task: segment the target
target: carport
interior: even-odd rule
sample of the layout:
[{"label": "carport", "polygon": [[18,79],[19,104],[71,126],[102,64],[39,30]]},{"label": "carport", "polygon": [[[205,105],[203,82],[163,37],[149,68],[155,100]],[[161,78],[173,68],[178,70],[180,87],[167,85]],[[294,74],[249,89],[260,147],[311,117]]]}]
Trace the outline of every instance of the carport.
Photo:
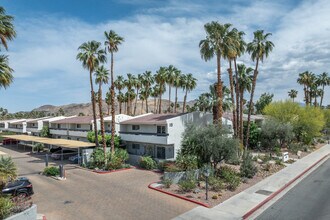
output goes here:
[{"label": "carport", "polygon": [[[3,135],[3,137],[8,138],[19,141],[28,142],[23,144],[24,146],[28,146],[33,147],[34,143],[38,143],[47,144],[49,147],[49,149],[54,146],[62,147],[61,158],[63,162],[63,148],[71,149],[76,149],[78,152],[78,164],[80,164],[80,160],[79,158],[80,152],[82,148],[88,148],[95,147],[95,144],[86,142],[72,140],[62,139],[57,139],[41,137],[25,135]],[[27,144],[30,142],[32,144]]]}]

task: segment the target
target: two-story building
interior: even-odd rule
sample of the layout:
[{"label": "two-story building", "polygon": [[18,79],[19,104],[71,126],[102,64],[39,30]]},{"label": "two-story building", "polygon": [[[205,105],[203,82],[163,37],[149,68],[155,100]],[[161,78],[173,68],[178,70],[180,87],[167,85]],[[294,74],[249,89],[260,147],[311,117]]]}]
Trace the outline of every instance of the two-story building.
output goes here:
[{"label": "two-story building", "polygon": [[49,119],[52,117],[42,117],[44,118],[28,119],[26,121],[26,129],[27,133],[32,135],[35,136],[39,136],[40,134],[40,132],[44,126],[44,122],[43,121],[47,119]]},{"label": "two-story building", "polygon": [[[94,123],[93,116],[72,116],[74,117],[70,117],[58,120],[51,121],[49,126],[50,132],[53,138],[71,139],[74,140],[83,141],[87,141],[87,135],[89,131],[93,130],[93,125]],[[97,119],[97,126],[99,130],[100,124],[99,126],[99,122]]]},{"label": "two-story building", "polygon": [[212,113],[193,112],[192,113],[174,114],[150,114],[124,121],[120,123],[120,135],[122,140],[126,145],[127,150],[130,155],[130,163],[136,164],[140,156],[148,155],[152,157],[156,160],[174,160],[181,145],[182,135],[187,124],[195,124],[199,125],[212,123]]},{"label": "two-story building", "polygon": [[17,133],[26,133],[26,119],[18,119],[16,120],[12,120],[8,122],[8,127],[7,131],[9,131]]},{"label": "two-story building", "polygon": [[[123,114],[117,114],[119,115],[115,115],[115,129],[116,135],[119,135],[120,125],[121,122],[134,118],[131,116],[130,116]],[[106,116],[108,117],[104,117],[104,125],[106,134],[111,134],[111,130],[112,116]],[[138,117],[137,115],[136,117]]]},{"label": "two-story building", "polygon": [[3,131],[7,131],[9,126],[9,122],[12,121],[16,120],[14,119],[10,120],[4,120],[0,121],[0,131],[2,132]]}]

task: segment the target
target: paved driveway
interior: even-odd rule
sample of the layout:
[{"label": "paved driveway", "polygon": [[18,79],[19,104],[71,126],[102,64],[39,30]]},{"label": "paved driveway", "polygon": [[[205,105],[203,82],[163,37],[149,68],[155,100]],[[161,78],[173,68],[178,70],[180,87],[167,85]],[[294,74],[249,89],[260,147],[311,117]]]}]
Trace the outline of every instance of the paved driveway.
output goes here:
[{"label": "paved driveway", "polygon": [[66,172],[67,180],[63,181],[59,181],[39,174],[44,168],[44,161],[26,152],[17,150],[17,148],[0,146],[0,150],[12,156],[13,159],[18,168],[19,175],[26,176],[32,181],[35,193],[32,200],[38,205],[38,213],[45,214],[48,220],[59,219],[81,220],[86,219],[91,219],[95,220],[102,219],[170,219],[187,211],[197,206],[196,205],[152,190],[147,187],[149,183],[159,180],[159,175],[152,172],[133,169],[109,174],[98,174],[68,165],[66,165]]}]

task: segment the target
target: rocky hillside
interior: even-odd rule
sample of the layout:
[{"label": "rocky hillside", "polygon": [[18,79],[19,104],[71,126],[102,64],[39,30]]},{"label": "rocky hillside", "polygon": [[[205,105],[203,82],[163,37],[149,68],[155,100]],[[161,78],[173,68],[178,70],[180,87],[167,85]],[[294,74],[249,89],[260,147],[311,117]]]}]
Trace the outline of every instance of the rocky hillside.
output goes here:
[{"label": "rocky hillside", "polygon": [[[35,111],[43,112],[47,115],[50,115],[55,114],[55,115],[63,110],[64,114],[64,115],[68,116],[81,114],[86,115],[92,115],[92,107],[91,103],[81,103],[77,104],[71,104],[58,106],[50,105],[44,105],[34,109],[32,110]],[[142,101],[138,100],[137,102],[136,109],[136,115],[146,113],[146,105],[144,100],[142,108]],[[154,100],[152,99],[148,100],[148,104],[149,112],[153,112],[154,110]],[[162,100],[162,110],[166,110],[168,107],[168,100]],[[103,101],[103,106],[102,108],[104,113],[108,115],[108,108],[107,104]],[[178,112],[182,112],[182,108],[183,102],[177,102],[180,106],[177,111]],[[126,114],[126,106],[123,102],[122,107],[122,113]],[[120,104],[116,103],[116,114],[120,113],[119,112],[119,105]],[[195,102],[196,101],[189,101],[186,105],[192,106]],[[134,115],[134,112],[135,100],[132,104],[132,112]],[[98,108],[97,111],[99,111]]]}]

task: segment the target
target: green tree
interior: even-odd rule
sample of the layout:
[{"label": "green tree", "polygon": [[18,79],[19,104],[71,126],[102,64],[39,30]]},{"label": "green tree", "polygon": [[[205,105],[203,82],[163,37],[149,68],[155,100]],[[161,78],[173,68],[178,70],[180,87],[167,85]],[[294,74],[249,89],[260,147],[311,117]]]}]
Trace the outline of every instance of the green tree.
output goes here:
[{"label": "green tree", "polygon": [[[127,91],[132,91],[132,89],[134,86],[136,82],[136,78],[133,74],[129,73],[127,74],[127,78],[124,82],[127,89]],[[131,92],[127,92],[128,97],[127,110],[127,114],[130,115],[131,115],[131,103],[132,99],[131,94],[132,94]]]},{"label": "green tree", "polygon": [[[104,150],[104,154],[106,154],[106,147],[105,132],[104,121],[104,117],[102,109],[102,86],[103,84],[107,84],[109,80],[109,73],[107,69],[102,65],[103,66],[98,67],[95,72],[95,83],[99,85],[98,94],[99,113],[100,117],[101,132],[103,148]],[[93,122],[96,123],[96,121]]]},{"label": "green tree", "polygon": [[[101,62],[102,63],[106,62],[105,50],[101,49],[100,50],[101,44],[102,43],[94,41],[90,41],[86,43],[84,43],[78,48],[79,52],[77,55],[76,59],[82,62],[82,64],[84,68],[89,70],[89,75],[91,91],[91,96],[93,115],[93,119],[95,123],[96,121],[96,105],[95,94],[93,84],[93,77],[92,75]],[[94,127],[95,139],[97,136],[97,125],[98,124],[94,123]],[[96,141],[96,146],[98,146],[98,141]]]},{"label": "green tree", "polygon": [[218,103],[217,110],[216,121],[220,121],[219,125],[221,126],[222,110],[222,91],[221,68],[221,57],[226,49],[226,40],[231,24],[225,24],[223,25],[217,22],[213,21],[204,25],[205,30],[207,35],[205,39],[201,40],[199,44],[201,57],[206,61],[211,60],[215,55],[217,62],[217,90],[216,88],[218,100],[217,105]]},{"label": "green tree", "polygon": [[160,67],[160,69],[156,72],[155,79],[155,80],[159,87],[158,86],[159,103],[159,114],[163,113],[162,112],[162,95],[166,90],[165,84],[167,80],[167,72],[166,67]]},{"label": "green tree", "polygon": [[0,51],[1,49],[1,44],[7,51],[8,49],[8,44],[7,42],[12,40],[16,37],[16,33],[13,22],[14,21],[14,17],[6,14],[6,10],[2,7],[0,5]]},{"label": "green tree", "polygon": [[9,65],[8,56],[2,55],[0,55],[0,89],[2,88],[6,89],[12,83],[14,78],[12,74],[14,71]]},{"label": "green tree", "polygon": [[[257,82],[259,62],[263,62],[264,59],[267,58],[273,49],[274,45],[273,42],[269,41],[268,38],[272,34],[270,33],[264,34],[264,30],[258,30],[254,32],[254,37],[253,41],[247,44],[247,51],[251,56],[252,61],[256,61],[256,65],[254,71],[252,85],[250,96],[249,106],[248,110],[249,110],[248,114],[247,129],[246,144],[248,144],[250,124],[251,119],[253,99],[256,85]],[[247,149],[248,145],[246,145]]]},{"label": "green tree", "polygon": [[190,92],[194,89],[196,88],[197,84],[197,79],[193,77],[194,76],[190,73],[186,74],[184,74],[182,75],[180,80],[181,82],[181,86],[185,92],[183,106],[183,111],[182,109],[183,114],[185,112],[187,99],[188,92]]},{"label": "green tree", "polygon": [[239,143],[237,139],[234,139],[228,136],[229,131],[216,125],[199,126],[195,126],[189,125],[185,130],[182,141],[182,147],[179,153],[184,156],[189,155],[196,156],[198,159],[199,167],[201,167],[205,164],[212,164],[215,169],[222,161],[228,160],[234,157],[238,152]]},{"label": "green tree", "polygon": [[106,38],[105,45],[107,49],[111,56],[111,64],[110,68],[111,78],[111,85],[110,89],[111,95],[111,101],[112,105],[111,110],[111,114],[112,118],[111,123],[111,151],[113,155],[115,151],[114,147],[115,127],[115,104],[114,106],[115,100],[115,96],[114,77],[113,69],[114,65],[114,53],[118,52],[118,46],[124,42],[124,38],[118,35],[112,30],[108,31],[110,32],[104,32],[105,38]]},{"label": "green tree", "polygon": [[297,96],[298,92],[297,90],[292,89],[288,92],[288,96],[292,99],[292,102],[294,102],[294,100]]},{"label": "green tree", "polygon": [[150,97],[151,93],[152,92],[151,87],[155,80],[153,75],[152,75],[151,71],[145,71],[143,74],[142,79],[142,83],[144,87],[144,96],[146,103],[146,113],[150,112],[149,111],[148,104],[148,98]]},{"label": "green tree", "polygon": [[8,157],[0,156],[0,188],[2,189],[3,186],[11,179],[15,179],[17,176],[17,169],[11,157]]},{"label": "green tree", "polygon": [[178,93],[178,88],[182,87],[182,83],[181,81],[182,77],[181,77],[182,75],[180,70],[176,70],[178,71],[175,71],[174,76],[173,85],[175,88],[175,98],[174,109],[174,113],[177,113],[178,100],[178,96],[177,91]]},{"label": "green tree", "polygon": [[330,84],[330,75],[329,77],[328,73],[324,72],[322,74],[318,75],[317,81],[320,86],[322,86],[321,98],[320,103],[321,108],[323,103],[324,92],[325,86],[329,86]]},{"label": "green tree", "polygon": [[49,137],[47,138],[51,137],[50,131],[48,126],[43,126],[43,127],[40,132],[40,136],[43,137]]},{"label": "green tree", "polygon": [[[119,94],[121,94],[121,90],[124,89],[125,85],[124,81],[124,77],[120,75],[118,76],[117,77],[114,83],[115,88],[117,89]],[[123,113],[122,112],[122,100],[117,98],[117,99],[119,103],[119,114]],[[110,94],[110,104],[111,102],[111,92]]]},{"label": "green tree", "polygon": [[265,107],[271,103],[274,96],[273,94],[265,93],[263,93],[257,101],[255,105],[256,110],[256,114],[263,114],[263,111]]}]

